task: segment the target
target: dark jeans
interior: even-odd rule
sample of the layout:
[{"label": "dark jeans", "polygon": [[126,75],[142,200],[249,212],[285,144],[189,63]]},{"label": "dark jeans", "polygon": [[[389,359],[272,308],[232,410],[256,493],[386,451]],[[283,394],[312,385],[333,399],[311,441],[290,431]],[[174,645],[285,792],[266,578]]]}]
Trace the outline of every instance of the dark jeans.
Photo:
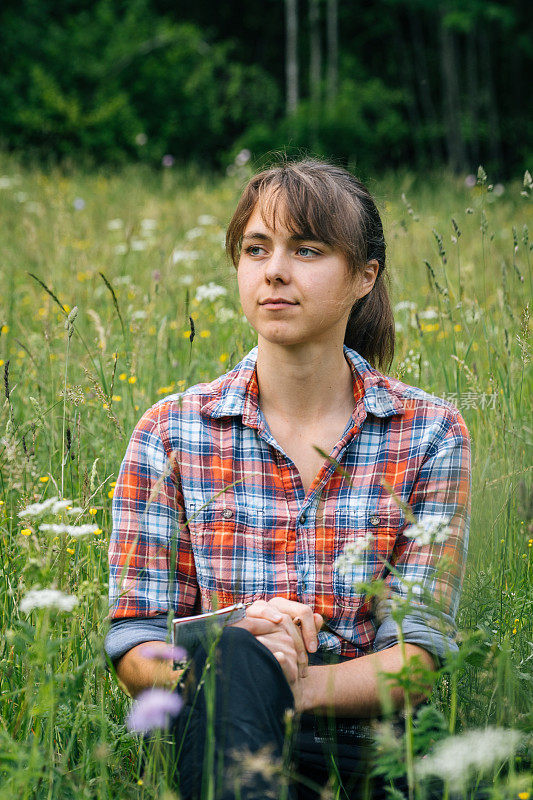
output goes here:
[{"label": "dark jeans", "polygon": [[[365,787],[372,747],[369,726],[363,721],[350,718],[330,719],[309,714],[294,715],[292,693],[279,664],[273,655],[247,631],[229,626],[224,631],[209,660],[203,647],[196,650],[184,681],[185,705],[171,730],[176,768],[175,778],[182,800],[200,800],[207,792],[207,782],[214,779],[216,800],[264,800],[268,798],[294,800],[315,800],[335,770],[345,788],[342,798],[384,797],[383,788],[375,785],[367,792]],[[282,763],[290,768],[282,771]]]}]

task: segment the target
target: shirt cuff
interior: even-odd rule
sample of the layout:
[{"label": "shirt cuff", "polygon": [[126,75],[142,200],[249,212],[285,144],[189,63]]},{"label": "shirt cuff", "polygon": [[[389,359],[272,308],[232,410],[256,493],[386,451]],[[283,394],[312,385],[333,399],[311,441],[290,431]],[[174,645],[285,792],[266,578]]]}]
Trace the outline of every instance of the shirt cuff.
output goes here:
[{"label": "shirt cuff", "polygon": [[[429,625],[421,616],[407,615],[402,622],[403,639],[407,643],[418,645],[427,651],[436,658],[438,667],[443,664],[448,654],[458,652],[458,646],[452,637]],[[386,649],[398,643],[398,629],[397,624],[391,616],[387,616],[380,625],[377,631],[373,647],[375,652]]]},{"label": "shirt cuff", "polygon": [[114,665],[128,651],[140,643],[151,641],[168,641],[168,633],[167,615],[147,618],[128,618],[112,620],[104,642],[104,650]]}]

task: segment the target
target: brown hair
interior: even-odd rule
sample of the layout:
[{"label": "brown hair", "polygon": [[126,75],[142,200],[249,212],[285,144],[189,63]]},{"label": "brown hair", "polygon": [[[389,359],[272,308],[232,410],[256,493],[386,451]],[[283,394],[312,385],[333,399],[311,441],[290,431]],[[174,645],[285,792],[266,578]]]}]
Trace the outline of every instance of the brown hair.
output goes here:
[{"label": "brown hair", "polygon": [[357,301],[352,308],[346,330],[344,343],[372,363],[389,368],[394,354],[394,321],[385,279],[385,243],[380,215],[368,190],[363,184],[343,168],[314,159],[305,159],[297,161],[284,161],[253,176],[245,187],[228,227],[226,237],[226,251],[236,268],[240,255],[243,234],[247,223],[257,203],[271,218],[271,228],[276,229],[277,202],[281,195],[286,218],[281,223],[294,234],[316,238],[339,250],[344,254],[353,273],[375,258],[379,265],[378,275],[371,292]]}]

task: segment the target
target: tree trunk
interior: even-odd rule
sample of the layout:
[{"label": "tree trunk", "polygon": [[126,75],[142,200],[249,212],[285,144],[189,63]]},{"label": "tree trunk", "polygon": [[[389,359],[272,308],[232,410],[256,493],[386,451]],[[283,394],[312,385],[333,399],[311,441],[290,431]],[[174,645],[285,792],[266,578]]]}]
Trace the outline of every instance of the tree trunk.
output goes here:
[{"label": "tree trunk", "polygon": [[336,100],[338,88],[338,51],[339,47],[338,40],[338,0],[327,0],[327,43],[328,55],[327,78],[327,86],[328,104],[333,104]]},{"label": "tree trunk", "polygon": [[428,145],[433,165],[440,164],[442,157],[442,150],[439,139],[437,138],[439,129],[438,118],[431,92],[431,86],[427,58],[426,37],[423,30],[419,10],[415,10],[409,2],[406,7],[412,45],[412,50],[417,77],[416,83],[419,94],[422,113],[425,124],[429,128]]},{"label": "tree trunk", "polygon": [[458,70],[455,35],[444,22],[445,11],[441,11],[440,26],[440,45],[441,67],[443,86],[443,109],[449,165],[454,172],[464,171],[466,167],[466,157],[464,141],[461,129],[461,115]]},{"label": "tree trunk", "polygon": [[469,145],[471,157],[471,167],[475,172],[480,162],[479,133],[479,91],[477,50],[478,42],[477,31],[474,23],[472,29],[468,34],[466,52],[467,86],[470,130]]},{"label": "tree trunk", "polygon": [[492,69],[491,51],[489,31],[485,28],[482,32],[480,38],[480,52],[482,71],[485,77],[485,90],[484,94],[485,98],[489,135],[489,155],[494,168],[501,168],[501,142],[499,116],[493,82]]},{"label": "tree trunk", "polygon": [[297,110],[299,98],[298,55],[298,17],[297,0],[285,0],[286,42],[286,111],[288,116],[292,115]]},{"label": "tree trunk", "polygon": [[318,130],[321,100],[321,50],[320,27],[320,13],[319,0],[309,0],[309,25],[310,47],[309,78],[309,89],[311,105],[311,121],[313,145],[316,146],[316,141],[318,134]]},{"label": "tree trunk", "polygon": [[422,134],[422,121],[419,108],[416,87],[416,75],[414,71],[412,61],[409,57],[409,48],[405,38],[405,29],[400,15],[393,6],[390,11],[393,23],[393,33],[394,51],[397,63],[401,73],[401,85],[406,92],[406,105],[410,128],[410,151],[409,156],[417,168],[427,167],[427,156],[425,143]]}]

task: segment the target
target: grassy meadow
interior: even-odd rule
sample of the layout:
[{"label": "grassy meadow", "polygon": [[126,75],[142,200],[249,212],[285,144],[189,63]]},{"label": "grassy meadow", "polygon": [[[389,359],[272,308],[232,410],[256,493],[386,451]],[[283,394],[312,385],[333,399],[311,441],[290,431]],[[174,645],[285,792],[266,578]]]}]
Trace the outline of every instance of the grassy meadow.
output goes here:
[{"label": "grassy meadow", "polygon": [[[164,396],[227,371],[254,343],[253,333],[240,313],[234,273],[223,248],[225,230],[247,173],[245,167],[224,178],[168,169],[160,174],[132,166],[119,174],[41,171],[4,156],[0,158],[0,373],[2,377],[0,413],[0,784],[2,797],[51,799],[177,798],[156,769],[140,777],[140,742],[123,725],[130,702],[106,668],[101,654],[107,614],[107,559],[113,486],[133,427],[145,409]],[[431,706],[447,734],[504,726],[522,732],[515,757],[501,767],[497,760],[484,777],[490,798],[533,798],[530,772],[533,720],[533,537],[531,495],[531,434],[530,299],[532,295],[531,188],[519,177],[502,187],[481,174],[477,182],[437,174],[420,176],[387,175],[370,183],[386,224],[392,300],[396,309],[397,349],[390,373],[457,404],[472,436],[473,481],[470,549],[458,622],[464,643],[459,660],[439,677]],[[93,524],[97,531],[78,537],[38,529],[41,520],[18,514],[30,504],[55,496],[68,499],[81,511],[44,517],[47,523]],[[79,600],[71,611],[21,610],[22,599],[34,588],[56,588]],[[419,755],[431,744],[419,731]],[[424,798],[424,785],[415,785],[415,795]]]}]

